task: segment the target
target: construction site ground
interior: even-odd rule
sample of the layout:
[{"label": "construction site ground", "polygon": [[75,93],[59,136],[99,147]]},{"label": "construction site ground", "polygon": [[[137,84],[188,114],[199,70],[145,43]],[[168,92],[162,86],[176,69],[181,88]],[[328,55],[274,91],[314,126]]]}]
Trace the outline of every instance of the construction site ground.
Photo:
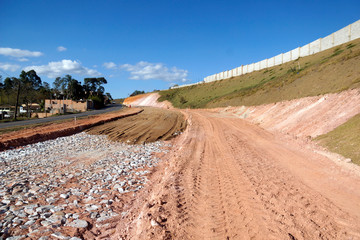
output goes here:
[{"label": "construction site ground", "polygon": [[[256,109],[235,108],[204,110],[163,110],[145,109],[142,121],[151,121],[144,127],[140,127],[137,123],[142,114],[126,118],[90,129],[88,133],[107,134],[117,140],[124,136],[134,135],[126,133],[130,128],[142,133],[133,138],[125,138],[125,141],[134,142],[138,139],[148,139],[155,126],[183,130],[184,125],[180,119],[182,114],[187,123],[186,129],[180,134],[175,129],[171,135],[179,135],[167,142],[172,146],[166,154],[162,153],[157,156],[162,159],[149,177],[147,184],[120,210],[128,213],[105,227],[94,231],[89,227],[84,235],[96,239],[298,239],[360,239],[360,171],[358,166],[350,163],[347,159],[327,151],[310,140],[311,133],[316,130],[316,135],[329,131],[355,115],[356,111],[348,111],[344,103],[342,108],[333,107],[335,103],[347,102],[350,97],[353,103],[359,100],[359,92],[349,91],[342,94],[302,99],[295,103],[281,103],[277,105],[261,106]],[[313,126],[304,127],[304,132],[299,131],[301,124],[310,120],[300,115],[316,111],[318,105],[323,111],[311,117]],[[330,121],[326,127],[326,121],[316,121],[316,117],[323,117],[325,112],[338,116],[338,122]],[[282,113],[275,116],[267,113],[281,113],[293,108],[292,118],[281,119]],[[167,118],[154,116],[165,116],[161,111],[169,111],[170,118],[175,124],[164,124]],[[274,130],[265,124],[270,120],[277,122]],[[145,105],[151,105],[148,100],[144,99]],[[157,98],[152,95],[148,95],[144,98]],[[137,104],[141,106],[141,101],[137,98]],[[326,112],[325,102],[329,107]]]}]

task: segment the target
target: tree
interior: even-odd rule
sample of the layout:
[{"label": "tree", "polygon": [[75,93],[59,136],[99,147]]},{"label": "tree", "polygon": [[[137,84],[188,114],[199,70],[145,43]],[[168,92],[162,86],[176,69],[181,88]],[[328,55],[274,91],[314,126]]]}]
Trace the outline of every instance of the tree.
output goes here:
[{"label": "tree", "polygon": [[114,100],[113,99],[110,93],[107,92],[105,95],[106,95],[106,103],[108,104],[112,104],[110,103]]},{"label": "tree", "polygon": [[0,74],[0,104],[4,103],[3,102],[3,97],[4,93],[3,95],[4,89],[4,85],[2,81],[2,77]]},{"label": "tree", "polygon": [[66,75],[65,77],[57,77],[54,82],[54,88],[55,92],[58,96],[62,95],[68,99],[77,100],[83,98],[84,98],[85,94],[84,92],[84,88],[79,81],[75,79],[70,75]]},{"label": "tree", "polygon": [[91,96],[95,95],[99,96],[104,94],[104,87],[101,85],[106,84],[107,84],[107,80],[103,77],[99,77],[101,78],[85,78],[84,81],[84,88],[87,96]]},{"label": "tree", "polygon": [[21,83],[23,86],[23,92],[26,93],[23,98],[23,102],[26,104],[28,117],[29,118],[31,117],[30,112],[29,105],[30,103],[34,103],[37,99],[39,90],[42,85],[42,83],[41,79],[36,73],[34,70],[27,71],[29,72],[22,71],[20,75],[20,79]]},{"label": "tree", "polygon": [[3,92],[6,94],[7,98],[7,104],[10,104],[10,96],[13,92],[14,94],[14,80],[13,76],[12,78],[7,77],[4,81],[3,86]]},{"label": "tree", "polygon": [[130,93],[130,97],[132,96],[141,95],[139,94],[143,94],[146,92],[142,91],[136,90],[131,94]]},{"label": "tree", "polygon": [[41,79],[36,73],[34,70],[27,71],[29,72],[22,71],[19,77],[20,78],[12,78],[12,82],[14,83],[14,87],[16,87],[16,98],[15,109],[14,120],[16,120],[18,111],[20,97],[21,93],[26,93],[24,96],[23,101],[26,103],[28,115],[28,118],[30,113],[29,108],[29,103],[35,101],[37,92],[41,86]]}]

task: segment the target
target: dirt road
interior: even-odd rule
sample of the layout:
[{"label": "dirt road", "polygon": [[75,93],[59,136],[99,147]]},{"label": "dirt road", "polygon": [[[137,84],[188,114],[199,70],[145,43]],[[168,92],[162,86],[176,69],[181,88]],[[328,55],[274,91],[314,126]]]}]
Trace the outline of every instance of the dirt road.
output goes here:
[{"label": "dirt road", "polygon": [[120,222],[116,228],[105,231],[103,237],[111,235],[117,240],[119,236],[128,239],[360,239],[360,190],[358,186],[360,179],[359,171],[346,169],[326,158],[315,153],[313,149],[268,132],[257,126],[237,118],[201,110],[184,110],[189,125],[186,131],[174,141],[174,148],[167,156],[167,161],[154,175],[148,187],[133,203],[129,208],[131,213]]}]

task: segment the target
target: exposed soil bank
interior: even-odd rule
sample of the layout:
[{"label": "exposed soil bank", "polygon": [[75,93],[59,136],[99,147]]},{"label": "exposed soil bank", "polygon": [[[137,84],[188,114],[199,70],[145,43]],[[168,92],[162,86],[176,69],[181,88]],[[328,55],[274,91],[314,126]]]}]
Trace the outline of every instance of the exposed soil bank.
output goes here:
[{"label": "exposed soil bank", "polygon": [[125,99],[123,104],[127,105],[128,106],[149,106],[161,108],[165,108],[169,109],[173,108],[172,104],[171,103],[167,101],[159,102],[156,100],[161,96],[157,93],[148,93],[146,94],[138,95],[131,97]]},{"label": "exposed soil bank", "polygon": [[81,119],[73,122],[55,123],[49,125],[36,127],[31,129],[26,129],[14,132],[7,133],[0,136],[0,151],[29,144],[43,141],[53,139],[58,137],[67,136],[80,132],[91,127],[96,126],[112,121],[129,116],[135,115],[139,113],[144,110],[137,108],[127,108],[117,112],[93,116],[86,119]]},{"label": "exposed soil bank", "polygon": [[230,107],[223,109],[215,109],[220,112],[230,113],[234,116],[248,120],[268,130],[280,132],[298,137],[307,137],[309,136],[313,138],[331,131],[354,116],[360,113],[360,89],[354,89],[335,94],[327,94],[322,96],[310,97],[264,105],[247,107]]}]

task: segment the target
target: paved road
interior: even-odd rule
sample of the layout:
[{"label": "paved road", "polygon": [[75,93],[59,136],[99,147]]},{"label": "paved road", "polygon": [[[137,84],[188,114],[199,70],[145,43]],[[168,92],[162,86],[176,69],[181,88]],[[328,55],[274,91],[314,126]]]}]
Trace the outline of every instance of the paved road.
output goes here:
[{"label": "paved road", "polygon": [[0,123],[0,128],[4,128],[18,126],[19,126],[42,123],[60,120],[73,118],[76,117],[82,117],[87,116],[100,114],[118,110],[122,109],[123,106],[120,104],[113,104],[115,105],[110,105],[103,109],[85,112],[74,114],[57,116],[49,117],[50,118],[35,119],[20,121],[12,122]]}]

